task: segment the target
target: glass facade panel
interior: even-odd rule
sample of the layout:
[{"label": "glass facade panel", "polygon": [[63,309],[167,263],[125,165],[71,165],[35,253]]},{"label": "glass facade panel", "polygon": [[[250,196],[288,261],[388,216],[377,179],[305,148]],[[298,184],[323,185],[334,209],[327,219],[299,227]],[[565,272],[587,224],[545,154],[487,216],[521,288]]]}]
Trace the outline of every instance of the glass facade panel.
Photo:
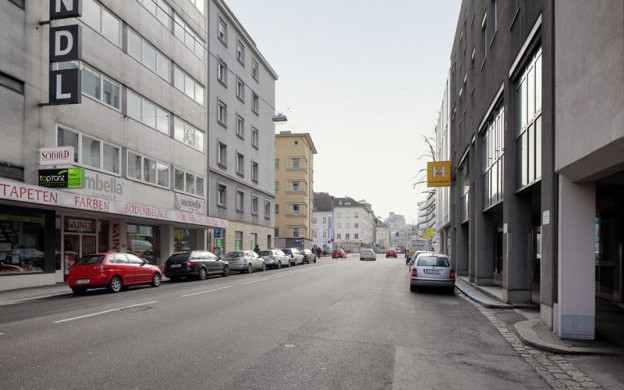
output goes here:
[{"label": "glass facade panel", "polygon": [[129,178],[140,180],[142,179],[142,174],[141,176],[142,168],[142,157],[133,153],[128,152],[128,161],[127,174]]},{"label": "glass facade panel", "polygon": [[136,33],[133,30],[129,29],[127,31],[127,52],[133,57],[139,61],[142,61],[142,38]]},{"label": "glass facade panel", "polygon": [[28,214],[19,212],[15,212],[0,207],[0,273],[4,274],[44,272],[45,249],[44,247],[45,233],[45,214]]},{"label": "glass facade panel", "polygon": [[177,169],[175,171],[175,189],[183,192],[185,189],[185,174],[184,172]]},{"label": "glass facade panel", "polygon": [[127,99],[126,103],[127,109],[127,116],[139,121],[142,121],[141,109],[142,101],[141,97],[134,93],[129,90],[127,92]]},{"label": "glass facade panel", "polygon": [[74,147],[74,162],[78,164],[79,158],[78,160],[79,144],[79,134],[59,127],[57,137],[57,146],[70,146]]},{"label": "glass facade panel", "polygon": [[146,42],[143,42],[143,64],[151,70],[154,71],[156,70],[156,49],[152,46]]},{"label": "glass facade panel", "polygon": [[120,149],[109,144],[103,143],[103,162],[104,164],[103,169],[106,171],[112,172],[120,175]]},{"label": "glass facade panel", "polygon": [[169,134],[169,113],[157,107],[156,110],[156,128],[160,131],[166,134]]},{"label": "glass facade panel", "polygon": [[120,85],[105,77],[104,76],[103,83],[103,101],[107,104],[116,108],[116,109],[120,109],[120,92],[121,90]]},{"label": "glass facade panel", "polygon": [[82,138],[82,158],[81,163],[85,165],[93,167],[99,169],[101,168],[101,142],[91,138],[83,135]]},{"label": "glass facade panel", "polygon": [[90,96],[100,100],[101,96],[100,74],[85,67],[82,71],[82,92]]},{"label": "glass facade panel", "polygon": [[157,168],[158,185],[165,187],[169,187],[169,166],[158,162],[156,166]]},{"label": "glass facade panel", "polygon": [[156,106],[143,98],[142,105],[142,122],[151,127],[156,127]]},{"label": "glass facade panel", "polygon": [[111,14],[106,10],[102,8],[102,35],[119,47],[120,43],[120,38],[121,26],[120,21]]},{"label": "glass facade panel", "polygon": [[143,164],[143,180],[150,183],[155,183],[157,182],[156,171],[156,161],[145,158],[144,157]]}]

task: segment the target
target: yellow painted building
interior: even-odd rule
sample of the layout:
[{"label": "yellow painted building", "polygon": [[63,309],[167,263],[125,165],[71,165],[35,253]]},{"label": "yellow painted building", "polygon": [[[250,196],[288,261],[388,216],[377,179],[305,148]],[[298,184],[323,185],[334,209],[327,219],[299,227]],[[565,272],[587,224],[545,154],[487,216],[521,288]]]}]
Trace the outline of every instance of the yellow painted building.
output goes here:
[{"label": "yellow painted building", "polygon": [[293,133],[289,131],[283,131],[275,136],[276,145],[275,152],[275,193],[276,197],[275,242],[277,247],[289,247],[310,248],[312,244],[312,235],[311,222],[314,196],[313,183],[314,170],[313,159],[317,151],[309,133]]}]

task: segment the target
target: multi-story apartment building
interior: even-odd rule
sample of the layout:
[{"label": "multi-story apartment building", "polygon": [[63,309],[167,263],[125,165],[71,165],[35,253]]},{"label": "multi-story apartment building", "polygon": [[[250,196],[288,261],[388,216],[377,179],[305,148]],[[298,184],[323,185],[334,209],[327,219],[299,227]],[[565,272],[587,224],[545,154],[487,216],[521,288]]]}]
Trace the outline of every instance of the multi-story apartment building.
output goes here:
[{"label": "multi-story apartment building", "polygon": [[312,229],[313,245],[320,248],[324,251],[330,252],[333,250],[334,232],[334,220],[333,212],[334,198],[327,193],[321,192],[323,193],[314,193],[312,223]]},{"label": "multi-story apartment building", "polygon": [[622,303],[623,279],[622,254],[624,217],[623,211],[624,121],[621,112],[624,97],[621,68],[624,49],[624,4],[620,1],[585,2],[580,0],[560,1],[545,0],[507,2],[491,0],[463,1],[452,51],[449,85],[450,134],[454,176],[450,203],[459,206],[451,212],[452,245],[458,272],[475,285],[501,285],[504,300],[513,303],[533,302],[539,305],[542,320],[563,338],[591,339],[595,336],[596,296]]},{"label": "multi-story apartment building", "polygon": [[[451,206],[450,199],[451,191],[449,187],[437,187],[435,190],[435,228],[438,238],[440,251],[447,254],[452,257],[451,232],[450,224],[451,218]],[[446,80],[441,106],[437,119],[435,129],[435,156],[438,161],[450,161],[450,125],[449,96],[448,79]]]},{"label": "multi-story apartment building", "polygon": [[312,235],[311,224],[314,194],[313,190],[314,178],[314,171],[313,167],[314,156],[317,152],[316,148],[309,133],[293,133],[289,131],[283,131],[275,136],[275,159],[274,163],[276,175],[274,185],[276,197],[275,211],[276,217],[275,229],[276,245],[282,247],[291,247],[310,248],[312,244]]},{"label": "multi-story apartment building", "polygon": [[422,235],[430,229],[435,228],[435,220],[436,202],[435,191],[432,190],[427,192],[425,200],[418,202],[418,220],[417,229],[421,235]]},{"label": "multi-story apartment building", "polygon": [[395,248],[407,245],[409,240],[408,238],[409,234],[404,215],[397,214],[393,212],[390,212],[389,217],[383,222],[389,227],[390,233],[390,246]]},{"label": "multi-story apartment building", "polygon": [[[173,0],[82,0],[82,16],[75,16],[75,2],[51,0],[53,7],[47,2],[1,1],[0,21],[5,32],[0,39],[0,108],[2,141],[0,148],[0,260],[15,272],[2,272],[0,290],[61,282],[73,262],[84,253],[112,250],[133,252],[159,265],[172,251],[206,247],[208,229],[229,227],[225,218],[208,218],[206,210],[207,189],[208,71],[207,9],[203,1]],[[57,27],[75,25],[81,39],[72,41],[82,50],[63,54],[64,41],[57,42],[54,59],[58,61],[50,65],[49,40],[56,38]],[[50,188],[51,185],[67,187],[68,167],[81,168],[71,170],[77,189]],[[82,103],[69,105],[51,104],[50,98],[63,100],[69,97]],[[50,21],[54,8],[70,18]],[[62,169],[39,171],[52,163]],[[46,150],[60,153],[56,162]]]},{"label": "multi-story apartment building", "polygon": [[208,64],[207,83],[209,90],[207,102],[208,118],[208,212],[210,216],[228,220],[228,229],[210,230],[209,248],[216,251],[227,250],[253,249],[257,245],[263,249],[273,247],[275,196],[274,186],[275,178],[274,158],[275,154],[275,132],[273,118],[275,99],[275,82],[278,76],[259,50],[254,41],[223,0],[209,0],[208,55],[206,59]]},{"label": "multi-story apartment building", "polygon": [[370,247],[374,242],[374,232],[375,228],[374,217],[370,204],[363,201],[358,202],[348,196],[343,198],[335,198],[334,209],[335,238],[334,240],[335,246],[352,251],[357,252],[363,247]]},{"label": "multi-story apartment building", "polygon": [[379,219],[375,219],[376,229],[376,235],[375,233],[376,241],[376,245],[381,248],[385,249],[390,247],[390,228],[383,222]]}]

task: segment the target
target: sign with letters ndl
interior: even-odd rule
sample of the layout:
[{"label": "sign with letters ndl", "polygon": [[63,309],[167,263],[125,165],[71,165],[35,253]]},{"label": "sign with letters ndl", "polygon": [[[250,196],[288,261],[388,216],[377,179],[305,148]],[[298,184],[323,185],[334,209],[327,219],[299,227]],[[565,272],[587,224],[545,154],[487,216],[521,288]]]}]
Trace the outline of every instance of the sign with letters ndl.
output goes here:
[{"label": "sign with letters ndl", "polygon": [[74,147],[67,147],[41,148],[39,155],[39,164],[44,166],[55,165],[70,165],[74,163]]},{"label": "sign with letters ndl", "polygon": [[[53,27],[50,28],[49,55],[50,63],[77,61],[81,60],[81,27],[76,24]],[[63,69],[51,70],[49,76],[49,104],[53,105],[72,104],[77,104],[81,103],[81,70],[77,68],[73,69]],[[81,0],[50,0],[50,20],[63,19],[81,16]]]}]

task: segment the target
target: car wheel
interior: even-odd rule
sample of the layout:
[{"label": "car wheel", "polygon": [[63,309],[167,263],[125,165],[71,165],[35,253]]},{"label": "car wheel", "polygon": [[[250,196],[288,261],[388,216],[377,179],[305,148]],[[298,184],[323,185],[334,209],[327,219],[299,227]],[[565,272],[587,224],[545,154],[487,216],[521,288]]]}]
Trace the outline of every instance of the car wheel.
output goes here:
[{"label": "car wheel", "polygon": [[172,283],[180,282],[179,281],[179,277],[169,277],[169,281]]},{"label": "car wheel", "polygon": [[118,276],[113,276],[108,286],[108,288],[111,292],[116,293],[120,292],[123,288],[123,284],[121,278]]},{"label": "car wheel", "polygon": [[76,295],[81,295],[85,294],[86,290],[86,288],[82,287],[72,287],[72,292]]},{"label": "car wheel", "polygon": [[410,291],[413,292],[417,292],[417,287],[415,286],[410,285]]},{"label": "car wheel", "polygon": [[281,262],[279,261],[278,260],[277,269],[281,269]]},{"label": "car wheel", "polygon": [[447,291],[448,294],[451,295],[455,295],[455,287],[453,286],[454,287],[449,287]]},{"label": "car wheel", "polygon": [[156,287],[160,286],[161,282],[161,278],[162,280],[160,273],[156,272],[155,272],[153,276],[152,281],[151,283],[152,287]]},{"label": "car wheel", "polygon": [[266,264],[263,263],[262,270],[262,271],[266,271]]},{"label": "car wheel", "polygon": [[206,272],[205,268],[200,268],[199,273],[199,279],[201,280],[205,280],[207,276],[207,272]]},{"label": "car wheel", "polygon": [[223,277],[228,277],[229,275],[229,267],[225,266],[222,274]]},{"label": "car wheel", "polygon": [[247,273],[251,274],[253,272],[253,268],[252,264],[248,264]]}]

